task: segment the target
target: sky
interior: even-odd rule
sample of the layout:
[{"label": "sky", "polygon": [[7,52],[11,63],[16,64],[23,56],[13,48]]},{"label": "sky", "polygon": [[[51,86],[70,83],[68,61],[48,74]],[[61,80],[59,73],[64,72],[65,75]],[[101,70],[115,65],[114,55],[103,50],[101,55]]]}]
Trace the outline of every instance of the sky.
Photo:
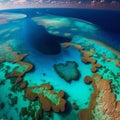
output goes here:
[{"label": "sky", "polygon": [[32,8],[37,7],[54,7],[52,8],[57,7],[90,7],[95,8],[93,7],[103,8],[108,7],[114,9],[120,9],[120,0],[0,0],[0,9],[4,9],[19,8],[29,8],[34,7]]}]

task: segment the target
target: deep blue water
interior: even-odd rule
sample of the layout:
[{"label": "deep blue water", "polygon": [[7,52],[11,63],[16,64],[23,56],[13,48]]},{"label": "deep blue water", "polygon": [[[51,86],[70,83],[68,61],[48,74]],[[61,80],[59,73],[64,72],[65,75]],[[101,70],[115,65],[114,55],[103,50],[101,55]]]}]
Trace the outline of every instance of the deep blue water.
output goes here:
[{"label": "deep blue water", "polygon": [[[105,10],[89,9],[83,9],[63,8],[41,8],[35,9],[31,8],[33,9],[17,9],[9,10],[5,10],[3,11],[10,12],[23,13],[27,14],[28,18],[30,18],[34,16],[38,16],[38,12],[41,16],[41,14],[51,14],[60,16],[71,17],[82,19],[93,23],[100,27],[103,31],[103,33],[102,37],[104,38],[104,33],[108,35],[106,38],[107,39],[100,39],[100,40],[109,45],[115,48],[116,49],[120,50],[120,9],[119,11],[113,10]],[[2,10],[1,12],[3,12]]]},{"label": "deep blue water", "polygon": [[27,43],[29,40],[29,42],[32,47],[45,54],[57,54],[61,52],[61,48],[60,43],[65,42],[70,42],[72,39],[71,38],[59,36],[55,35],[49,34],[46,30],[42,25],[40,26],[38,25],[30,19],[28,21],[27,19],[26,26],[27,34],[25,34],[27,39],[26,38]]}]

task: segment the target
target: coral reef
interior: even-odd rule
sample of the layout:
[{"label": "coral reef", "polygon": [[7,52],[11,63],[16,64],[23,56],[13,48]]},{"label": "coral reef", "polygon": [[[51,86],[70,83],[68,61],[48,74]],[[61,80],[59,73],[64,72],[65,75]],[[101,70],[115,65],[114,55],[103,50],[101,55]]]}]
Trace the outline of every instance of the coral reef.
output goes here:
[{"label": "coral reef", "polygon": [[85,76],[84,81],[86,84],[91,84],[92,82],[92,77],[88,76]]},{"label": "coral reef", "polygon": [[100,64],[93,64],[91,70],[94,74],[97,70],[97,68],[101,68],[103,66]]},{"label": "coral reef", "polygon": [[58,64],[54,64],[54,68],[57,74],[62,78],[68,82],[70,82],[72,80],[78,80],[80,76],[80,73],[78,69],[78,64],[74,61],[67,61],[66,64],[61,64],[63,63]]},{"label": "coral reef", "polygon": [[112,93],[110,85],[110,81],[108,80],[102,79],[101,75],[97,74],[94,74],[92,78],[93,80],[92,79],[92,84],[94,88],[94,92],[91,96],[91,100],[90,103],[89,108],[82,110],[79,112],[79,119],[82,120],[119,120],[120,118],[120,101],[115,102],[117,101],[116,100],[115,95]]},{"label": "coral reef", "polygon": [[25,80],[20,86],[21,89],[23,89],[27,87],[28,84]]},{"label": "coral reef", "polygon": [[59,93],[56,93],[56,92],[52,90],[52,86],[49,84],[43,84],[39,86],[29,87],[26,89],[26,93],[25,93],[27,98],[30,100],[35,100],[37,97],[40,101],[40,102],[42,105],[43,110],[48,111],[52,110],[51,109],[56,112],[62,112],[66,109],[65,108],[66,101],[63,99],[64,93],[63,91],[59,91]]},{"label": "coral reef", "polygon": [[20,55],[18,52],[14,52],[11,47],[7,44],[3,44],[5,45],[1,45],[0,48],[0,62],[9,61],[7,62],[12,62],[13,63],[22,61],[28,54],[24,54]]},{"label": "coral reef", "polygon": [[120,68],[120,61],[116,60],[115,59],[116,65],[116,66]]},{"label": "coral reef", "polygon": [[27,62],[17,62],[19,66],[15,67],[11,73],[7,74],[7,76],[8,78],[17,77],[16,82],[17,83],[21,82],[22,81],[22,77],[28,72],[31,70],[32,70],[33,66],[33,65]]}]

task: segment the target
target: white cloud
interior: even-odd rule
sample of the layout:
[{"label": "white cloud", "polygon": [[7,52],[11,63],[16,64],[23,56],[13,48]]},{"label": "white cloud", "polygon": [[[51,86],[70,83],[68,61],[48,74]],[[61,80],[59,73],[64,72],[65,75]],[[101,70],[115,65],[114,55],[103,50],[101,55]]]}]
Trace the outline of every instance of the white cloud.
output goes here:
[{"label": "white cloud", "polygon": [[18,3],[22,4],[20,3],[26,3],[28,1],[26,0],[12,0],[10,1],[14,4],[20,4]]}]

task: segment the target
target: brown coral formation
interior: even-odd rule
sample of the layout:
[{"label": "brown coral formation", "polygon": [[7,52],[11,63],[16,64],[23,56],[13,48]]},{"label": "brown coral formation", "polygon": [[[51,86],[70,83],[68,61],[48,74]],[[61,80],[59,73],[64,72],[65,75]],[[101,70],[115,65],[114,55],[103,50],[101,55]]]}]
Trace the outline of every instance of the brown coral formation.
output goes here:
[{"label": "brown coral formation", "polygon": [[120,68],[120,61],[116,60],[116,66]]},{"label": "brown coral formation", "polygon": [[28,54],[21,54],[21,56],[18,52],[14,52],[11,47],[7,44],[3,44],[5,45],[1,45],[0,48],[0,54],[1,58],[0,56],[0,62],[2,62],[6,61],[15,63],[16,62],[22,61]]},{"label": "brown coral formation", "polygon": [[102,67],[102,65],[101,64],[97,64],[97,61],[91,57],[95,54],[96,54],[96,51],[93,49],[92,48],[88,51],[84,50],[82,46],[74,43],[66,42],[62,44],[63,48],[68,48],[66,47],[72,46],[79,50],[82,54],[83,55],[82,59],[82,63],[83,62],[86,64],[91,63],[92,65],[91,71],[94,73],[96,72],[98,68]]},{"label": "brown coral formation", "polygon": [[93,78],[92,84],[94,88],[94,92],[91,96],[91,100],[90,103],[89,108],[82,110],[79,112],[79,119],[82,120],[119,120],[120,118],[120,101],[116,102],[115,95],[112,93],[110,85],[110,81],[108,80],[106,80],[101,78],[101,75],[97,74],[94,74],[92,78]]},{"label": "brown coral formation", "polygon": [[16,77],[16,83],[18,83],[22,81],[22,77],[33,68],[33,65],[27,62],[23,62],[22,60],[28,55],[26,54],[19,54],[18,52],[14,52],[11,47],[7,44],[3,44],[5,45],[1,45],[0,48],[0,62],[4,62],[5,61],[19,64],[19,66],[15,67],[12,72],[7,74],[6,77],[11,78]]},{"label": "brown coral formation", "polygon": [[62,44],[63,48],[67,48],[68,47],[73,46],[79,50],[81,50],[79,51],[83,50],[82,46],[80,46],[80,45],[68,42],[66,42]]},{"label": "brown coral formation", "polygon": [[85,76],[84,81],[87,85],[88,84],[92,83],[93,78],[89,76]]},{"label": "brown coral formation", "polygon": [[88,55],[84,56],[82,59],[82,63],[83,62],[86,64],[90,63],[95,64],[96,62],[97,61],[91,58],[89,57],[91,56],[86,56]]},{"label": "brown coral formation", "polygon": [[62,112],[66,109],[65,108],[66,101],[63,99],[64,93],[63,91],[59,91],[59,93],[56,93],[56,92],[52,90],[52,86],[49,84],[43,84],[39,86],[29,87],[27,88],[26,93],[26,97],[30,100],[35,100],[37,97],[40,101],[40,102],[42,105],[43,110],[48,111],[52,110],[51,109],[56,112]]},{"label": "brown coral formation", "polygon": [[97,68],[101,68],[103,66],[100,64],[92,64],[91,72],[92,71],[94,74],[97,70]]},{"label": "brown coral formation", "polygon": [[20,85],[20,88],[22,89],[26,88],[28,83],[26,81],[24,82]]},{"label": "brown coral formation", "polygon": [[21,82],[22,81],[22,77],[28,72],[31,70],[32,70],[33,66],[33,65],[27,62],[16,62],[20,65],[16,67],[15,67],[11,73],[7,74],[8,79],[9,78],[13,77],[17,77],[16,82],[17,83]]}]

